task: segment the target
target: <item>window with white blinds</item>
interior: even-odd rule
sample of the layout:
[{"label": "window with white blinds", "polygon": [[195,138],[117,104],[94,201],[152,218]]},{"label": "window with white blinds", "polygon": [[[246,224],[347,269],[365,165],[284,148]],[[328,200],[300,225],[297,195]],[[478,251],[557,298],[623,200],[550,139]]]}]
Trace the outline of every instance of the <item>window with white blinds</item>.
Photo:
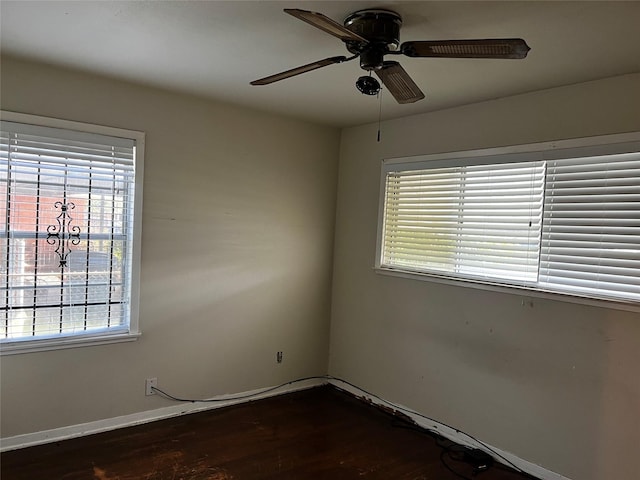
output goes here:
[{"label": "window with white blinds", "polygon": [[589,296],[600,296],[631,299],[640,302],[640,152],[547,161],[547,175],[540,264],[540,277],[539,282],[551,290],[567,291]]},{"label": "window with white blinds", "polygon": [[132,333],[132,290],[134,238],[137,152],[135,139],[90,132],[3,120],[1,124],[0,175],[0,255],[2,259],[0,282],[0,345],[10,345],[22,342],[65,340],[74,337],[121,335]]},{"label": "window with white blinds", "polygon": [[412,171],[392,172],[387,174],[382,265],[402,266],[412,270],[428,270],[468,277],[535,281],[537,276],[544,184],[544,162],[465,166]]},{"label": "window with white blinds", "polygon": [[382,270],[514,287],[573,296],[640,304],[640,136],[635,135],[635,141],[592,145],[586,148],[574,140],[562,145],[576,148],[558,148],[558,144],[530,146],[515,153],[500,149],[444,155],[384,162],[377,267]]}]

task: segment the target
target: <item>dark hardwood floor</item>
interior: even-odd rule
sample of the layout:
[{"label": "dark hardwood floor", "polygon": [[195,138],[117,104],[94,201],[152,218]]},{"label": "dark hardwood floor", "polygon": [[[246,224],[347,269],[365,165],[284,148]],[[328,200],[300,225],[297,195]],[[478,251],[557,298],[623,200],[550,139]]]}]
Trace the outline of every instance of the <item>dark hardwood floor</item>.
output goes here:
[{"label": "dark hardwood floor", "polygon": [[0,471],[2,480],[36,479],[161,480],[325,479],[444,480],[474,477],[483,480],[520,480],[532,478],[498,465],[473,477],[473,468],[459,459],[460,454],[454,452],[445,456],[445,460],[461,477],[449,471],[441,462],[441,441],[380,410],[330,386],[326,386],[220,409],[175,418],[66,441],[7,452],[0,456]]}]

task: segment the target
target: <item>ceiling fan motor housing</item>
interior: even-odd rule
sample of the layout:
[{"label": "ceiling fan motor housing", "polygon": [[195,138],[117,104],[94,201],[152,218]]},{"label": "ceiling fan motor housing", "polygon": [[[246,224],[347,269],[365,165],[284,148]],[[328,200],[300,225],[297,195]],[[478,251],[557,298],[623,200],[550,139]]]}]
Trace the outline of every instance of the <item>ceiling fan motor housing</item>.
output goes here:
[{"label": "ceiling fan motor housing", "polygon": [[397,50],[400,44],[399,37],[402,20],[398,14],[390,10],[373,9],[358,11],[348,16],[344,22],[344,27],[368,40],[368,44],[349,40],[345,41],[348,50],[354,54],[360,54],[360,66],[366,70],[377,70],[382,68],[384,55],[389,52]]}]

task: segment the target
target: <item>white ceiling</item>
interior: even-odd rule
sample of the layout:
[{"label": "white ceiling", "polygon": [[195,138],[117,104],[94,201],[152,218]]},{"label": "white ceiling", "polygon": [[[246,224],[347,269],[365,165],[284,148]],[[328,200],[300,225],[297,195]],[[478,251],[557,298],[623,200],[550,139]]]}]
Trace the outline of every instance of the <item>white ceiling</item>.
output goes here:
[{"label": "white ceiling", "polygon": [[341,41],[282,12],[283,8],[299,8],[320,12],[340,22],[352,11],[371,7],[392,9],[404,17],[400,41],[511,37],[524,38],[532,49],[525,60],[425,59],[397,57],[428,98],[410,105],[397,105],[390,95],[383,95],[382,118],[394,118],[547,88],[640,71],[640,1],[558,1],[440,2],[406,1],[62,1],[0,1],[2,52],[155,86],[202,95],[223,101],[337,126],[354,125],[378,120],[379,104],[375,97],[362,96],[353,85],[362,72],[356,61],[327,67],[266,86],[250,86],[249,81],[331,56],[348,54]]}]

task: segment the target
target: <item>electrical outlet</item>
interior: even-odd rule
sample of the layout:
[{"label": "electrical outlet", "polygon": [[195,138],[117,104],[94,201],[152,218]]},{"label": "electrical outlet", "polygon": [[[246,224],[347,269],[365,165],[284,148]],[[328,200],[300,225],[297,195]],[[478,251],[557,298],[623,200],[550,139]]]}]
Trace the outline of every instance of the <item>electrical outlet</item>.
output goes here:
[{"label": "electrical outlet", "polygon": [[282,363],[283,359],[283,353],[282,351],[278,351],[276,357],[277,363]]},{"label": "electrical outlet", "polygon": [[155,395],[156,393],[153,389],[152,387],[157,387],[157,378],[153,377],[155,378],[147,378],[145,381],[145,394],[146,396]]}]

